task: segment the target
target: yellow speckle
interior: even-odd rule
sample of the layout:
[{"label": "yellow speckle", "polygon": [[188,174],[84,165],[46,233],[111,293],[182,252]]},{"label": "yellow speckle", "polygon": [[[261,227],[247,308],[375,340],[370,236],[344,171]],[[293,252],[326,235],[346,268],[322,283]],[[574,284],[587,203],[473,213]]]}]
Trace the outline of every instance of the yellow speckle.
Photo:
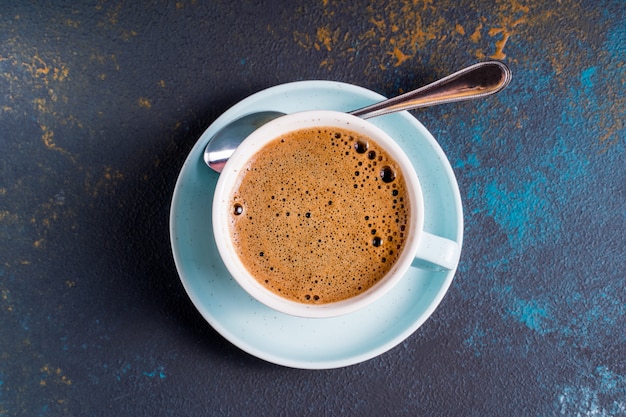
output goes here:
[{"label": "yellow speckle", "polygon": [[115,193],[119,181],[124,179],[124,174],[113,167],[107,166],[102,174],[96,178],[89,178],[86,184],[87,191],[95,198],[102,194],[108,194]]},{"label": "yellow speckle", "polygon": [[[122,3],[118,3],[113,7],[108,10],[106,14],[106,22],[111,25],[115,26],[118,22],[119,13],[123,5]],[[106,23],[102,23],[98,25],[103,27]]]},{"label": "yellow speckle", "polygon": [[496,42],[496,49],[495,53],[490,56],[490,58],[501,60],[505,58],[506,56],[503,51],[506,44],[511,34],[503,27],[501,28],[493,28],[489,30],[488,34],[492,37],[498,34],[502,33],[503,35],[502,39]]},{"label": "yellow speckle", "polygon": [[124,176],[120,171],[116,170],[115,170],[111,167],[106,167],[105,169],[105,173],[104,175],[105,179],[110,180],[114,179],[119,180],[124,178]]},{"label": "yellow speckle", "polygon": [[320,67],[325,67],[329,70],[332,70],[334,64],[334,60],[330,59],[325,59],[320,62]]},{"label": "yellow speckle", "polygon": [[69,73],[69,69],[65,67],[60,67],[62,68],[54,68],[53,71],[53,79],[57,81],[63,81],[68,77]]},{"label": "yellow speckle", "polygon": [[40,248],[44,242],[46,240],[42,238],[38,240],[33,243],[33,246],[36,248]]},{"label": "yellow speckle", "polygon": [[54,141],[54,132],[44,125],[40,125],[42,132],[42,140],[44,144],[48,149],[57,151],[62,153],[70,157],[73,161],[75,159],[64,149],[56,145]]},{"label": "yellow speckle", "polygon": [[13,213],[10,212],[6,210],[2,210],[1,212],[0,210],[0,221],[4,222],[13,223],[17,222],[19,218],[17,214]]},{"label": "yellow speckle", "polygon": [[76,282],[74,281],[68,280],[67,279],[66,284],[69,288],[72,288],[76,286]]},{"label": "yellow speckle", "polygon": [[67,378],[67,376],[63,375],[61,368],[52,368],[47,365],[42,366],[39,371],[43,374],[39,384],[42,386],[46,386],[49,384],[58,384],[71,385],[72,383],[71,379]]},{"label": "yellow speckle", "polygon": [[503,50],[508,40],[510,35],[509,34],[505,34],[502,40],[496,42],[496,52],[490,56],[491,58],[495,59],[502,60],[506,58],[506,54],[504,54]]},{"label": "yellow speckle", "polygon": [[420,26],[414,31],[413,39],[417,45],[421,48],[425,45],[427,41],[433,40],[437,38],[437,36],[435,33],[434,28],[426,28],[426,30]]},{"label": "yellow speckle", "polygon": [[138,102],[140,107],[147,108],[145,109],[150,109],[152,105],[150,100],[148,98],[142,97],[138,99]]},{"label": "yellow speckle", "polygon": [[471,36],[470,34],[470,40],[475,43],[477,43],[480,41],[481,37],[481,30],[483,26],[482,24],[479,24],[475,30]]},{"label": "yellow speckle", "polygon": [[526,17],[521,17],[512,23],[511,27],[513,27],[513,28],[521,24],[523,24],[527,23],[527,21]]},{"label": "yellow speckle", "polygon": [[378,20],[373,18],[371,18],[370,21],[380,32],[384,32],[386,28],[386,25],[383,19]]},{"label": "yellow speckle", "polygon": [[411,58],[413,56],[411,55],[407,55],[402,52],[398,47],[395,47],[393,51],[387,54],[391,55],[396,58],[397,62],[393,65],[395,66],[399,66],[407,60]]},{"label": "yellow speckle", "polygon": [[520,11],[526,13],[528,13],[530,10],[531,9],[527,6],[522,6],[519,2],[514,0],[514,1],[511,2],[513,10],[514,11]]},{"label": "yellow speckle", "polygon": [[46,99],[44,98],[37,98],[33,100],[33,103],[37,111],[41,113],[46,113],[48,110],[46,106]]},{"label": "yellow speckle", "polygon": [[53,140],[54,132],[50,130],[46,127],[42,126],[43,133],[42,135],[42,139],[45,145],[50,149],[54,149],[56,146]]},{"label": "yellow speckle", "polygon": [[40,60],[40,61],[43,66],[44,67],[41,67],[35,68],[35,74],[40,76],[44,76],[48,74],[50,70],[49,67],[46,66],[44,62]]},{"label": "yellow speckle", "polygon": [[489,36],[492,37],[504,31],[504,28],[490,28],[488,32]]},{"label": "yellow speckle", "polygon": [[332,47],[332,44],[331,46],[333,40],[330,29],[326,27],[322,27],[317,29],[317,41],[323,45],[326,49],[327,51],[331,51]]},{"label": "yellow speckle", "polygon": [[455,31],[461,35],[465,35],[465,31],[462,25],[458,24],[456,24],[455,29]]},{"label": "yellow speckle", "polygon": [[133,37],[137,36],[137,32],[133,30],[127,31],[129,30],[123,30],[121,35],[123,40],[127,41]]},{"label": "yellow speckle", "polygon": [[160,87],[165,88],[166,86],[166,84],[164,80],[160,80],[158,84]]},{"label": "yellow speckle", "polygon": [[296,31],[294,32],[293,33],[293,38],[296,43],[302,47],[308,50],[312,47],[312,44],[310,36],[308,34]]},{"label": "yellow speckle", "polygon": [[66,25],[70,27],[75,28],[75,29],[79,27],[80,23],[77,21],[69,18],[65,20]]}]

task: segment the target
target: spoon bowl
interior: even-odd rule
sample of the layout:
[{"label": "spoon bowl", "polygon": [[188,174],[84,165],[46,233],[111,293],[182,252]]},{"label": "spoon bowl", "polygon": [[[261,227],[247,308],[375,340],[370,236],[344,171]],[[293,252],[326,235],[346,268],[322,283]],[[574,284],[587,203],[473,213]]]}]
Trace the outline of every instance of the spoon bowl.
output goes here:
[{"label": "spoon bowl", "polygon": [[274,111],[263,111],[246,115],[232,122],[217,132],[209,141],[205,149],[203,156],[205,163],[212,169],[217,172],[221,172],[223,167],[234,151],[235,148],[251,133],[268,122],[281,116],[285,115],[285,113]]}]

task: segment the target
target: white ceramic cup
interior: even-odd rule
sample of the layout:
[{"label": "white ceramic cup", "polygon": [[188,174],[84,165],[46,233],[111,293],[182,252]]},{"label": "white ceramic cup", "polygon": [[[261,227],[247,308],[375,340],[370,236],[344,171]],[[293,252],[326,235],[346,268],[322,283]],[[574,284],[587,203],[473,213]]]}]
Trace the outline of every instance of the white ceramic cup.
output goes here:
[{"label": "white ceramic cup", "polygon": [[[309,111],[286,115],[269,122],[250,134],[235,151],[224,167],[217,182],[213,203],[213,230],[218,250],[223,261],[228,270],[237,283],[254,298],[271,308],[290,315],[312,318],[324,318],[350,313],[367,306],[386,294],[405,274],[412,264],[434,269],[449,270],[456,268],[460,255],[460,247],[456,242],[424,231],[424,198],[418,177],[412,164],[406,155],[395,141],[379,128],[366,120],[345,113],[333,111]],[[370,138],[389,153],[398,164],[406,180],[411,210],[409,228],[402,253],[388,273],[369,289],[349,299],[325,304],[309,304],[293,301],[280,296],[266,288],[256,280],[241,261],[233,244],[229,223],[229,218],[232,207],[231,196],[237,184],[239,176],[251,157],[271,141],[289,132],[310,127],[337,127],[353,131]]]}]

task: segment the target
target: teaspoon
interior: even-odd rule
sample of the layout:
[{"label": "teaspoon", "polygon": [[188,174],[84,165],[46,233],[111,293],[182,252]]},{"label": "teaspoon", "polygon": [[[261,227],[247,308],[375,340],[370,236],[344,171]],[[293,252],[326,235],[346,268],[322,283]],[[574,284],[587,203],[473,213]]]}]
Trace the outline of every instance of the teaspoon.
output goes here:
[{"label": "teaspoon", "polygon": [[[401,95],[348,113],[365,119],[405,110],[409,110],[447,103],[457,102],[480,98],[497,93],[507,86],[511,79],[511,71],[504,63],[497,61],[487,61],[472,65],[432,83]],[[269,121],[284,115],[284,113],[275,111],[263,111],[246,115],[225,126],[210,139],[204,151],[204,161],[212,169],[217,172],[221,172],[226,162],[240,143],[252,132]]]}]

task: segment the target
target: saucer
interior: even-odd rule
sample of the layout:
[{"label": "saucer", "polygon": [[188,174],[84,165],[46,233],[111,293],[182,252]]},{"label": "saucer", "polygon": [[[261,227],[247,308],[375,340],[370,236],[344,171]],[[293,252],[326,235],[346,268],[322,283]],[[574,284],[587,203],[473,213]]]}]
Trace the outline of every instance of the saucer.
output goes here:
[{"label": "saucer", "polygon": [[[173,195],[170,216],[170,236],[174,259],[183,285],[194,305],[211,326],[230,342],[252,355],[275,364],[301,369],[323,369],[343,367],[365,361],[383,353],[399,344],[419,328],[438,306],[449,287],[456,271],[431,271],[412,267],[398,284],[382,298],[364,309],[339,317],[316,319],[294,317],[272,310],[252,298],[231,277],[218,254],[211,225],[212,201],[218,175],[206,166],[202,156],[208,139],[229,122],[246,114],[264,110],[280,111],[285,113],[323,109],[350,111],[384,99],[381,95],[361,87],[343,83],[327,81],[300,81],[281,85],[261,91],[240,102],[221,115],[202,135],[190,152],[180,172]],[[426,231],[454,240],[461,246],[463,237],[462,203],[455,176],[445,155],[435,140],[422,124],[406,111],[370,119],[372,123],[383,129],[398,142],[414,165],[423,189]]]}]

